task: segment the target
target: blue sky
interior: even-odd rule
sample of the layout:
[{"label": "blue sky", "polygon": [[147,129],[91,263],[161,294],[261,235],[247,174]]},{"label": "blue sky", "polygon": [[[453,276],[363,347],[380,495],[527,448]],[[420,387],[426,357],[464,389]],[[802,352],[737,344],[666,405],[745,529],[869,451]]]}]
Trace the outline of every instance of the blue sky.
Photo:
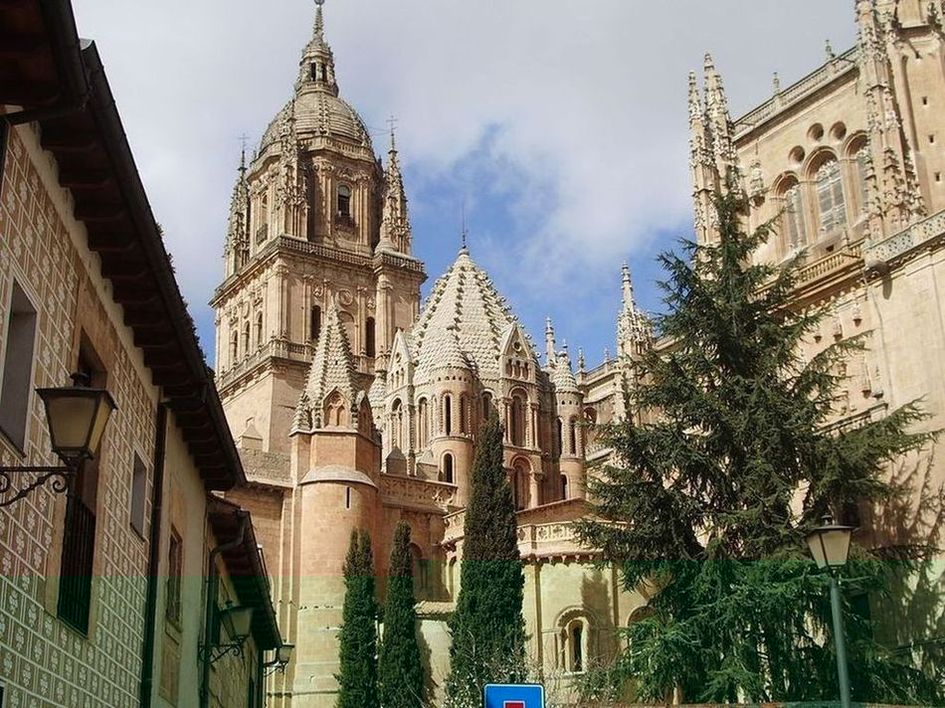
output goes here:
[{"label": "blue sky", "polygon": [[[463,203],[473,257],[487,269],[535,339],[541,341],[545,316],[553,317],[560,342],[585,349],[590,367],[600,362],[605,346],[613,351],[621,262],[629,260],[640,305],[650,310],[659,307],[654,256],[691,232],[686,92],[688,70],[701,68],[704,51],[711,51],[723,76],[735,116],[771,95],[771,72],[778,71],[785,87],[823,62],[826,37],[841,51],[854,43],[853,0],[515,0],[328,0],[325,7],[327,36],[334,49],[342,95],[359,110],[374,136],[375,150],[386,156],[388,116],[395,115],[418,255],[426,262],[430,287],[458,251]],[[315,5],[305,0],[163,0],[158,4],[116,0],[73,0],[80,34],[98,42],[136,159],[205,347],[212,363],[213,314],[206,304],[221,276],[225,219],[243,132],[254,142],[291,93],[300,52],[310,35]]]}]

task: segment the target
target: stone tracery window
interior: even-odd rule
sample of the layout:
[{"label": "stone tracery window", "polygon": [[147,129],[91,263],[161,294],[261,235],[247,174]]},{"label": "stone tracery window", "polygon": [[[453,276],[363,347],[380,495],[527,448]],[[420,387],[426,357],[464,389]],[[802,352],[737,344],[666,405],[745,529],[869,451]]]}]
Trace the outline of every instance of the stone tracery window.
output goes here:
[{"label": "stone tracery window", "polygon": [[804,203],[801,188],[795,179],[783,188],[781,197],[784,211],[782,223],[784,236],[789,250],[794,251],[806,245],[807,239],[804,209]]},{"label": "stone tracery window", "polygon": [[820,218],[821,230],[824,235],[830,234],[846,225],[846,208],[840,169],[838,161],[834,158],[830,158],[818,170],[816,176],[816,189]]}]

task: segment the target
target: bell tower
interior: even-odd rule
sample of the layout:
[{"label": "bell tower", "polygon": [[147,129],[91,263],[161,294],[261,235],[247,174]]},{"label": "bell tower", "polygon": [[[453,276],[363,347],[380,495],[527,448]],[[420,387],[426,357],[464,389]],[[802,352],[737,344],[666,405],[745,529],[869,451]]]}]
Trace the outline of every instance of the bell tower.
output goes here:
[{"label": "bell tower", "polygon": [[396,329],[407,329],[418,315],[420,286],[425,279],[423,264],[413,256],[406,196],[393,134],[386,167],[374,151],[370,135],[358,113],[341,97],[333,53],[325,37],[324,0],[318,0],[312,38],[303,49],[293,95],[270,123],[252,156],[242,158],[233,193],[224,250],[225,276],[210,305],[215,309],[217,382],[230,426],[240,444],[288,456],[291,424],[330,307],[335,307],[352,353],[354,370],[362,388],[366,391],[376,370],[383,371]]}]

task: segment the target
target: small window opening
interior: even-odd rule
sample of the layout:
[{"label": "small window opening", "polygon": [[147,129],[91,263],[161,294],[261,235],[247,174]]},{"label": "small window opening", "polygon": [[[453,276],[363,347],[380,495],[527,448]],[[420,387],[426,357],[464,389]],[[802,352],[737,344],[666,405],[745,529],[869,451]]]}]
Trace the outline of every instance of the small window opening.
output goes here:
[{"label": "small window opening", "polygon": [[374,318],[368,317],[365,324],[365,349],[367,357],[375,357],[376,353],[376,341],[375,322]]},{"label": "small window opening", "polygon": [[444,395],[443,399],[444,431],[446,435],[451,435],[453,427],[452,422],[452,397],[449,395]]},{"label": "small window opening", "polygon": [[138,455],[134,454],[133,461],[130,512],[130,524],[137,534],[143,538],[145,533],[145,524],[147,473],[147,469],[143,461]]},{"label": "small window opening", "polygon": [[349,187],[345,185],[338,186],[337,195],[337,212],[339,217],[350,218],[351,214],[351,191]]},{"label": "small window opening", "polygon": [[936,139],[934,134],[930,134],[928,137],[928,139],[930,144],[934,144]]},{"label": "small window opening", "polygon": [[310,340],[314,341],[319,338],[321,327],[321,307],[317,305],[311,308],[310,317]]},{"label": "small window opening", "polygon": [[345,509],[351,509],[351,488],[346,486],[345,495]]},{"label": "small window opening", "polygon": [[2,383],[0,389],[0,428],[9,440],[22,451],[25,446],[31,388],[31,377],[37,314],[25,293],[14,280],[6,333],[6,350],[4,356]]},{"label": "small window opening", "polygon": [[454,484],[454,465],[453,456],[449,453],[445,453],[443,459],[443,481],[450,484]]},{"label": "small window opening", "polygon": [[923,106],[928,106],[929,103],[928,96],[922,96],[921,100]]}]

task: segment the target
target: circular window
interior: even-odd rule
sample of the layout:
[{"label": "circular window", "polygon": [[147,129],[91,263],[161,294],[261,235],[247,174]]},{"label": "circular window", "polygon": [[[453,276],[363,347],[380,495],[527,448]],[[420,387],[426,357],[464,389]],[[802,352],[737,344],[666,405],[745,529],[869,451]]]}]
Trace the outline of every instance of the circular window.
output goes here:
[{"label": "circular window", "polygon": [[799,165],[803,162],[806,155],[805,150],[800,146],[796,146],[791,150],[789,154],[789,158],[795,165]]},{"label": "circular window", "polygon": [[809,139],[815,142],[820,142],[824,135],[824,129],[822,125],[818,123],[813,124],[808,132]]},{"label": "circular window", "polygon": [[831,127],[830,131],[830,135],[832,139],[836,142],[840,142],[846,137],[847,131],[845,124],[841,122],[837,122]]}]

